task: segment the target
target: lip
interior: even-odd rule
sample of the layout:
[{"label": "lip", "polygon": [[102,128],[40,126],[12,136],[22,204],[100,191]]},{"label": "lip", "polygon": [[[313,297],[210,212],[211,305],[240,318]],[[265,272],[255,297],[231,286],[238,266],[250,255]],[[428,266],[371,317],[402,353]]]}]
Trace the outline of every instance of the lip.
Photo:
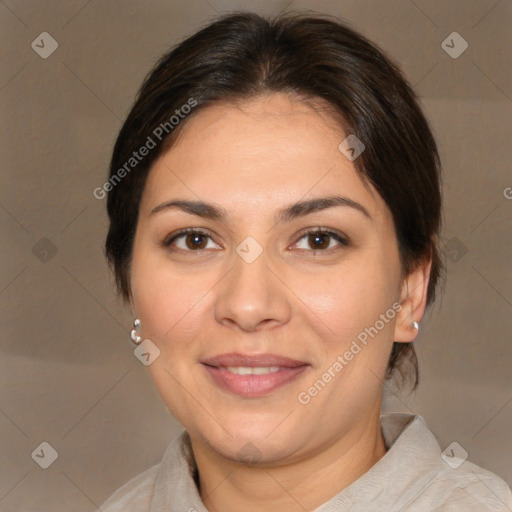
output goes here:
[{"label": "lip", "polygon": [[[223,354],[201,361],[203,367],[210,376],[215,384],[225,390],[243,397],[252,398],[266,395],[298,378],[310,365],[306,362],[272,354],[262,354],[248,355],[233,353],[229,354]],[[226,367],[278,367],[279,371],[258,375],[241,375],[230,372]]]}]

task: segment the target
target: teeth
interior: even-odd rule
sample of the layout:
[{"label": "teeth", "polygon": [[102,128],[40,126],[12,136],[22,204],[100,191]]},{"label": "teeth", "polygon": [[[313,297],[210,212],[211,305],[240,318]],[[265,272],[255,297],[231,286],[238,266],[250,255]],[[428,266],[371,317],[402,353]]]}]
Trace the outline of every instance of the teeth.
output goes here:
[{"label": "teeth", "polygon": [[243,375],[260,375],[277,372],[281,368],[277,367],[226,367],[226,369],[232,373]]}]

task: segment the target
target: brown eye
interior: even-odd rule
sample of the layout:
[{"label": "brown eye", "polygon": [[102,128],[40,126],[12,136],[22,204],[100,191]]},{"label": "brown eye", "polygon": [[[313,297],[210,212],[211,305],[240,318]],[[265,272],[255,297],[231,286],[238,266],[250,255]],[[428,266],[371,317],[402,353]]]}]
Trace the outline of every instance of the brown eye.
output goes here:
[{"label": "brown eye", "polygon": [[310,247],[315,250],[318,249],[325,249],[329,247],[330,241],[330,236],[325,233],[316,233],[318,234],[308,235],[308,238],[310,243]]},{"label": "brown eye", "polygon": [[163,246],[172,250],[179,250],[191,252],[192,251],[199,251],[209,249],[208,243],[211,241],[213,248],[221,248],[216,244],[214,243],[210,234],[197,229],[189,228],[190,229],[183,230],[175,234],[163,242]]},{"label": "brown eye", "polygon": [[[348,241],[340,234],[336,232],[324,229],[316,228],[317,229],[306,231],[295,245],[300,249],[318,251],[325,251],[336,247],[336,246],[348,246]],[[306,243],[300,248],[301,240],[306,239]],[[332,243],[334,239],[334,244]]]},{"label": "brown eye", "polygon": [[196,233],[198,234],[189,234],[185,236],[185,243],[188,248],[193,250],[196,249],[204,249],[207,242],[206,241],[206,236],[202,234]]}]

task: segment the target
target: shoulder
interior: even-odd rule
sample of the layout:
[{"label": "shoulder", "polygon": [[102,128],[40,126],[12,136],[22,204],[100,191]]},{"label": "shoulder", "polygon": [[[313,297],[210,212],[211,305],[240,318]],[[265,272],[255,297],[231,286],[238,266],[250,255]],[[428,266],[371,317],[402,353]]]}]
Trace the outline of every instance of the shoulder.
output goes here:
[{"label": "shoulder", "polygon": [[401,503],[403,512],[418,512],[423,510],[431,512],[512,512],[512,490],[505,481],[493,473],[469,461],[458,458],[452,449],[450,455],[441,452],[440,445],[422,416],[399,413],[391,413],[382,416],[383,435],[391,448],[387,455],[394,461],[391,470],[396,470],[401,484],[395,484],[395,488],[401,486]]},{"label": "shoulder", "polygon": [[508,484],[497,475],[467,460],[463,461],[460,466],[452,467],[439,457],[439,462],[423,475],[422,482],[427,482],[421,486],[421,490],[404,511],[428,510],[430,512],[512,512],[512,491]]},{"label": "shoulder", "polygon": [[149,512],[159,469],[160,463],[135,476],[118,489],[101,505],[100,510],[104,512]]},{"label": "shoulder", "polygon": [[457,469],[447,468],[438,474],[429,493],[444,497],[432,512],[508,512],[512,510],[512,491],[505,481],[493,473],[484,469],[473,463],[466,461]]}]

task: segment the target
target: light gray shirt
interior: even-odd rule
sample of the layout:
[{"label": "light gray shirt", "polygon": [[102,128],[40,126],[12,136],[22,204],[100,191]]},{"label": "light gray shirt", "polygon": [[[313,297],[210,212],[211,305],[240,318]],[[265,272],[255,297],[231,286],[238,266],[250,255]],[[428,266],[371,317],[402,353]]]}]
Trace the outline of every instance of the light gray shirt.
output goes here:
[{"label": "light gray shirt", "polygon": [[[442,454],[439,444],[421,416],[399,413],[383,413],[381,417],[381,427],[387,451],[385,455],[365,473],[325,503],[311,512],[512,512],[512,493],[510,487],[498,476],[466,460],[464,451],[456,445],[450,445]],[[193,476],[196,467],[188,433],[184,429],[169,445],[160,463],[133,478],[115,492],[100,508],[105,512],[208,512],[202,502]]]}]

